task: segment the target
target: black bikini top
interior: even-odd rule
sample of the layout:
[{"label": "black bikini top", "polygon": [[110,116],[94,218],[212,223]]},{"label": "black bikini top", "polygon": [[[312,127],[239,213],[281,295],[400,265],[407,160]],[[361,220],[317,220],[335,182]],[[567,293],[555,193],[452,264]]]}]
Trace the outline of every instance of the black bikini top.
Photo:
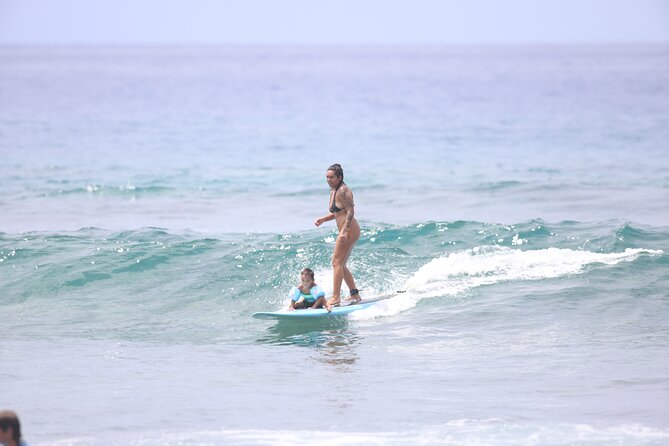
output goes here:
[{"label": "black bikini top", "polygon": [[330,212],[335,213],[344,210],[343,208],[338,208],[335,203],[336,203],[336,194],[338,190],[341,185],[341,182],[337,187],[332,195],[331,202],[329,209]]}]

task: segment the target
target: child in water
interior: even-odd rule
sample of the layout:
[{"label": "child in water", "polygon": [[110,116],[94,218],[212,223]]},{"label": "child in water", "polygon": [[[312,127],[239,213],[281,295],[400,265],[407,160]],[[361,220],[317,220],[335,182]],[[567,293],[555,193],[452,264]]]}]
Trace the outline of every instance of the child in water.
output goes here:
[{"label": "child in water", "polygon": [[301,273],[301,285],[295,287],[291,290],[290,295],[291,299],[290,303],[289,310],[302,309],[300,308],[315,309],[325,306],[329,312],[330,309],[325,298],[325,293],[320,286],[317,285],[314,280],[314,273],[310,268],[305,268]]}]

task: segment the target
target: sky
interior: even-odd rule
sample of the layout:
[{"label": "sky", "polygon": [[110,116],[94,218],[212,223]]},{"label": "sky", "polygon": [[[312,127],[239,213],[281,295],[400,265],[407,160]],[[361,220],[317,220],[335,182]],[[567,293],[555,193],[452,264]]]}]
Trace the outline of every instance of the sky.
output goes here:
[{"label": "sky", "polygon": [[286,44],[469,44],[542,43],[669,43],[669,0],[317,0],[0,0],[0,44],[193,44],[197,43]]}]

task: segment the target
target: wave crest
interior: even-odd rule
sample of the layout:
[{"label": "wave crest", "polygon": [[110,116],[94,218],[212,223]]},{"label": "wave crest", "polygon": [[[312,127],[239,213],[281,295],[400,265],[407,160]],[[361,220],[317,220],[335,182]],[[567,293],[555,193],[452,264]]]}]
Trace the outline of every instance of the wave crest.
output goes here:
[{"label": "wave crest", "polygon": [[587,272],[588,268],[598,265],[612,266],[622,262],[631,262],[643,255],[657,256],[664,253],[660,250],[630,248],[618,253],[598,253],[580,250],[553,248],[534,250],[523,250],[500,246],[481,246],[470,249],[456,252],[432,260],[418,269],[408,280],[405,285],[406,293],[400,295],[367,310],[356,314],[358,318],[393,315],[413,307],[422,299],[434,297],[459,295],[474,288],[503,282],[551,279]]}]

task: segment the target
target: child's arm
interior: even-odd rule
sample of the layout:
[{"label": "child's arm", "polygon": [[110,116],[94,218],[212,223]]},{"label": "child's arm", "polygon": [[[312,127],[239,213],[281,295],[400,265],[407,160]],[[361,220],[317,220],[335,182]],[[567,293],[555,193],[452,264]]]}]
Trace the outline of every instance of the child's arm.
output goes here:
[{"label": "child's arm", "polygon": [[325,298],[326,297],[322,296],[318,298],[311,307],[308,308],[312,309],[317,309],[322,307],[325,303]]},{"label": "child's arm", "polygon": [[288,310],[290,311],[295,310],[295,303],[298,298],[299,298],[300,292],[299,288],[298,287],[294,287],[289,294],[290,302]]},{"label": "child's arm", "polygon": [[327,307],[325,297],[325,293],[320,286],[316,285],[313,286],[312,290],[317,298],[315,302],[311,307],[311,308],[316,309],[322,307],[320,306],[325,306],[327,310]]}]

